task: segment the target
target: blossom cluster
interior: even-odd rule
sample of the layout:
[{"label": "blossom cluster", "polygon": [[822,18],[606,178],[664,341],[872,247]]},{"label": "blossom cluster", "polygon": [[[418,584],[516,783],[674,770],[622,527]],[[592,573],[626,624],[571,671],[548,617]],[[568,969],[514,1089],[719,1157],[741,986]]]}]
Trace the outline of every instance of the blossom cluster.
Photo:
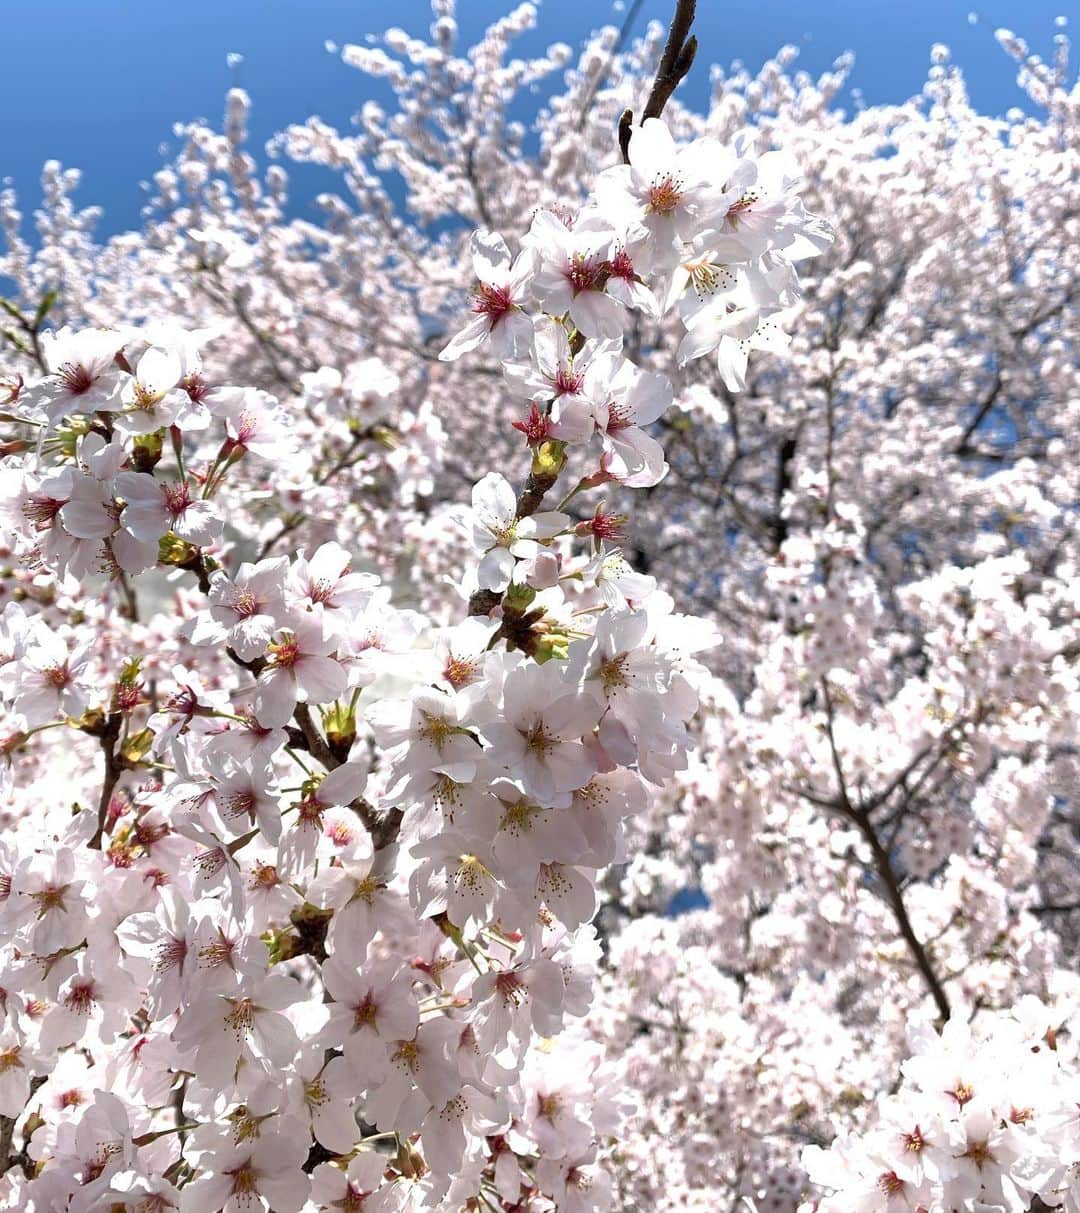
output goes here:
[{"label": "blossom cluster", "polygon": [[828,1148],[809,1147],[802,1156],[811,1180],[834,1194],[802,1207],[822,1213],[869,1210],[991,1209],[1025,1213],[1036,1200],[1071,1213],[1080,1206],[1080,1098],[1074,1007],[1070,1003],[1050,1006],[1033,997],[1020,1000],[1012,1010],[973,1020],[951,1019],[940,1034],[926,1028],[912,1032],[912,1055],[903,1063],[900,1089],[877,1105],[877,1121],[867,1133],[844,1135]]},{"label": "blossom cluster", "polygon": [[[473,237],[475,319],[445,349],[450,359],[489,339],[505,360],[508,386],[532,409],[524,423],[533,469],[520,496],[499,472],[482,477],[462,518],[480,563],[460,578],[469,616],[446,625],[394,604],[390,588],[333,539],[289,556],[252,551],[244,513],[222,503],[287,468],[297,448],[287,406],[264,391],[219,383],[202,362],[203,335],[160,326],[44,333],[42,378],[10,384],[7,416],[31,434],[5,461],[0,488],[4,540],[26,571],[24,592],[2,614],[5,779],[18,817],[2,843],[0,1109],[28,1162],[5,1176],[6,1207],[39,1210],[451,1209],[493,1197],[515,1208],[589,1209],[606,1205],[609,1184],[601,1163],[622,1103],[600,1049],[575,1025],[589,1009],[600,947],[592,922],[602,872],[626,859],[624,824],[686,765],[701,669],[694,655],[718,642],[713,625],[679,614],[653,578],[634,572],[619,549],[619,519],[599,508],[587,523],[536,508],[576,452],[600,448],[562,502],[600,485],[652,486],[666,470],[661,447],[647,431],[672,400],[665,377],[638,368],[621,346],[625,311],[681,307],[697,354],[739,337],[743,345],[792,298],[804,231],[823,240],[785,175],[703,141],[678,151],[662,123],[651,119],[631,139],[629,165],[607,171],[578,215],[540,210],[517,257],[491,232]],[[371,433],[398,380],[373,358],[342,375],[328,368],[305,377],[304,402],[341,401],[353,432]],[[76,797],[64,804],[48,771],[58,736],[74,737]],[[122,604],[129,621],[124,651],[99,643],[103,613]],[[37,752],[40,774],[29,787],[19,778]],[[182,660],[161,660],[152,636]]]},{"label": "blossom cluster", "polygon": [[[680,1213],[740,1207],[789,1213],[822,1192],[800,1161],[805,1144],[867,1134],[917,1031],[976,1007],[973,1031],[1027,996],[1074,1000],[1080,951],[1080,422],[1075,246],[1080,238],[1079,97],[1062,17],[1050,57],[1003,30],[997,38],[1017,64],[1016,108],[990,117],[969,97],[961,67],[938,45],[923,90],[900,105],[865,105],[848,55],[811,75],[793,45],[755,67],[714,63],[708,98],[680,86],[664,107],[680,177],[691,182],[691,143],[720,149],[718,162],[797,164],[808,209],[828,216],[836,238],[800,274],[800,295],[779,313],[770,294],[750,342],[781,341],[771,322],[792,333],[783,357],[755,357],[743,368],[745,293],[729,291],[732,339],[676,367],[672,355],[695,331],[683,318],[699,306],[704,317],[734,277],[780,284],[775,252],[789,258],[825,232],[808,219],[798,242],[776,230],[766,251],[721,243],[731,224],[716,195],[674,221],[690,234],[670,284],[647,268],[662,212],[640,206],[647,135],[633,128],[630,172],[614,163],[614,131],[650,92],[667,29],[656,22],[536,48],[545,27],[562,38],[562,17],[519,2],[467,46],[457,34],[454,0],[433,0],[430,36],[390,29],[359,46],[329,47],[328,72],[379,78],[346,129],[314,117],[284,130],[263,149],[248,134],[252,98],[234,87],[222,123],[176,125],[136,231],[99,236],[99,209],[78,202],[79,172],[50,160],[42,172],[42,203],[21,216],[13,187],[0,188],[0,480],[11,507],[0,538],[0,608],[16,602],[42,645],[56,632],[80,677],[62,709],[83,715],[27,725],[3,688],[0,819],[18,857],[48,849],[106,795],[103,873],[95,847],[73,847],[92,875],[83,893],[91,918],[106,922],[116,866],[143,871],[137,822],[198,824],[185,799],[233,773],[233,758],[181,768],[149,720],[197,679],[239,721],[198,710],[186,727],[231,730],[257,709],[264,629],[308,611],[302,580],[260,570],[255,597],[271,591],[250,641],[227,607],[242,567],[319,556],[320,575],[376,576],[404,631],[353,712],[367,770],[361,802],[323,815],[371,838],[372,870],[394,872],[390,887],[414,908],[429,889],[409,886],[421,832],[375,736],[378,701],[470,609],[511,656],[569,666],[569,649],[613,609],[697,617],[723,642],[703,652],[713,676],[677,658],[699,701],[684,770],[631,783],[616,854],[625,857],[593,872],[598,911],[581,1017],[566,1012],[558,1039],[535,1032],[519,1073],[560,1072],[581,1141],[596,1141],[590,1188],[571,1184],[559,1201]],[[224,398],[210,405],[211,425],[180,430],[191,493],[223,525],[209,546],[159,539],[158,564],[117,577],[136,542],[107,468],[98,502],[117,515],[79,545],[21,511],[25,478],[66,468],[92,503],[77,449],[87,417],[57,422],[15,403],[51,369],[54,333],[132,325],[117,343],[134,369],[149,349],[191,345],[207,385],[245,384],[252,402],[286,418],[286,435],[272,463],[250,451],[202,481],[229,435]],[[467,355],[439,360],[461,327],[472,230],[487,284],[508,265],[559,287],[557,250],[533,239],[553,219],[569,233],[584,215],[615,234],[578,311],[612,308],[628,323],[622,345],[540,318],[527,290],[507,312],[510,356],[491,322],[500,313],[498,291],[471,318]],[[126,1040],[153,1058],[173,1021],[59,1049],[62,1066],[107,1062],[90,1083],[151,1114],[185,1161],[164,1177],[183,1193],[196,1171],[195,1127],[213,1116],[175,1100],[190,1067],[170,1058],[172,1112],[127,1089],[113,1063]],[[313,780],[349,762],[350,698],[295,707],[267,796],[283,811],[280,849]],[[318,953],[329,949],[303,874],[285,879],[265,970],[305,981],[305,1000],[332,1008]],[[489,1164],[469,1205],[548,1208],[551,1141],[544,1161],[516,1132],[486,1138]],[[366,1202],[435,1201],[419,1134],[381,1138],[350,1091],[386,1181]],[[22,1119],[0,1113],[4,1197],[21,1209],[36,1164],[27,1149],[43,1116],[39,1068]],[[639,412],[624,441],[608,422],[605,375],[623,401],[670,402],[651,424]],[[370,945],[408,965],[418,997],[434,989],[411,963],[426,951],[383,925]],[[583,372],[578,398],[553,408],[561,342]],[[236,849],[243,896],[255,860],[287,870],[261,836]],[[32,554],[37,539],[92,566],[59,578]],[[31,1045],[50,990],[24,997],[18,1027]],[[609,758],[629,747],[613,719],[592,729]],[[0,636],[1,664],[27,626],[14,606]],[[180,481],[170,427],[154,481]],[[514,1094],[510,1113],[530,1134],[548,1124]],[[181,879],[202,846],[177,830],[167,845],[182,852]],[[434,905],[425,929],[461,962]],[[89,420],[107,447],[122,407]],[[5,951],[0,987],[28,982]],[[629,247],[636,276],[607,284]],[[140,695],[127,725],[105,708]],[[516,1164],[524,1176],[515,1202],[502,1178]],[[84,1091],[69,1084],[67,1115],[76,1118]],[[531,442],[532,476],[512,471]],[[309,1148],[305,1175],[328,1159]]]}]

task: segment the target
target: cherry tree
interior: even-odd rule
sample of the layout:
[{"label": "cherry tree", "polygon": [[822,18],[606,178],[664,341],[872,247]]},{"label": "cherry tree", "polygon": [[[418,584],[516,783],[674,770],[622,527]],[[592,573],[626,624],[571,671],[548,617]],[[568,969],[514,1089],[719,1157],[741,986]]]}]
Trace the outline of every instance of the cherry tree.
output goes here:
[{"label": "cherry tree", "polygon": [[[46,165],[36,244],[25,243],[14,194],[0,194],[5,349],[0,360],[0,688],[4,837],[0,842],[0,1207],[31,1210],[616,1209],[1080,1209],[1076,1055],[1077,825],[1076,290],[1080,92],[1070,81],[1064,34],[1050,64],[1001,30],[1033,110],[991,120],[973,110],[946,48],[935,46],[924,94],[901,106],[837,108],[851,61],[813,81],[786,47],[758,73],[712,69],[708,111],[693,113],[675,90],[696,59],[692,3],[633,42],[626,26],[522,60],[510,48],[538,16],[523,3],[462,53],[450,0],[434,0],[430,42],[398,30],[339,52],[347,65],[392,85],[394,112],[366,102],[347,135],[314,118],[275,137],[264,160],[247,148],[248,96],[231,90],[222,132],[194,122],[149,187],[143,229],[97,244],[72,171]],[[320,164],[341,177],[310,220],[290,217],[288,164]],[[529,131],[522,97],[542,84],[547,97]]]}]

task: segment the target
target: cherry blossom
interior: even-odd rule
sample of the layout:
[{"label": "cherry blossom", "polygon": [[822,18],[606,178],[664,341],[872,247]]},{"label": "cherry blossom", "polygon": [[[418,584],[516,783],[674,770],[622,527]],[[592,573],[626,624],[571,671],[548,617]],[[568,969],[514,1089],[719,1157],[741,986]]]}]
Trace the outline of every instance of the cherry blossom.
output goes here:
[{"label": "cherry blossom", "polygon": [[[49,161],[33,226],[0,189],[0,813],[0,1207],[21,1210],[393,1211],[842,1210],[1080,1210],[1076,1017],[1077,555],[1074,94],[1063,32],[1046,59],[1005,31],[1025,106],[993,119],[977,112],[945,47],[934,47],[924,91],[898,106],[841,103],[854,70],[848,57],[813,79],[787,46],[757,69],[717,67],[702,111],[684,86],[662,95],[694,49],[658,24],[596,31],[581,48],[529,33],[552,16],[521,3],[464,47],[452,0],[434,0],[428,34],[396,29],[333,52],[376,84],[345,133],[314,116],[254,146],[247,93],[230,89],[223,124],[179,123],[138,231],[99,241],[73,171]],[[290,179],[315,165],[324,191],[301,217]]]}]

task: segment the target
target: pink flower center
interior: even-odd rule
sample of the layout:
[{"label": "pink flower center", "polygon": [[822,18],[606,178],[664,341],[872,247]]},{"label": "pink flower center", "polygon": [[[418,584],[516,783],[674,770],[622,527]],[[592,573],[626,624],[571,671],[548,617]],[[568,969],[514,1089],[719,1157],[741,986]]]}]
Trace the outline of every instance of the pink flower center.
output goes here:
[{"label": "pink flower center", "polygon": [[447,681],[458,690],[474,681],[477,676],[478,659],[469,660],[451,655],[446,662],[443,673]]},{"label": "pink flower center", "polygon": [[64,895],[68,887],[67,885],[61,886],[50,885],[39,891],[31,893],[30,897],[37,904],[37,916],[39,920],[47,913],[53,910],[66,911]]},{"label": "pink flower center", "polygon": [[753,206],[758,200],[758,195],[753,192],[749,192],[738,199],[728,210],[726,218],[734,225],[737,225],[738,219],[743,215],[749,212]]},{"label": "pink flower center", "polygon": [[620,249],[610,263],[610,276],[632,282],[636,281],[637,276],[631,258],[625,249]]},{"label": "pink flower center", "polygon": [[22,507],[22,513],[38,532],[48,530],[53,526],[60,510],[67,502],[45,495],[32,495]]},{"label": "pink flower center", "polygon": [[502,972],[497,976],[495,984],[496,989],[505,1004],[515,1006],[520,1005],[524,997],[522,982],[514,972]]},{"label": "pink flower center", "polygon": [[353,1024],[355,1029],[366,1027],[376,1027],[377,1005],[369,991],[362,1000],[353,1006]]},{"label": "pink flower center", "polygon": [[310,583],[308,590],[308,596],[313,603],[319,603],[331,606],[336,585],[334,581],[325,578]]},{"label": "pink flower center", "polygon": [[995,1161],[987,1140],[970,1141],[963,1156],[972,1160],[980,1171],[985,1164]]},{"label": "pink flower center", "polygon": [[236,435],[235,442],[237,446],[245,446],[257,432],[258,428],[257,418],[249,412],[242,412],[236,423]]},{"label": "pink flower center", "polygon": [[73,396],[80,396],[89,391],[95,382],[95,378],[89,369],[82,364],[67,362],[60,367],[57,373],[57,377],[62,386]]},{"label": "pink flower center", "polygon": [[95,1180],[103,1174],[110,1158],[121,1152],[121,1145],[116,1142],[108,1142],[100,1144],[96,1155],[86,1163],[82,1176],[82,1181],[85,1185]]},{"label": "pink flower center", "polygon": [[920,1152],[925,1146],[925,1141],[920,1126],[916,1125],[910,1133],[902,1134],[902,1138],[906,1150],[916,1153]]},{"label": "pink flower center", "polygon": [[558,395],[579,393],[583,385],[584,379],[584,373],[576,372],[569,366],[560,366],[556,374],[554,382],[555,394]]},{"label": "pink flower center", "polygon": [[575,296],[585,291],[603,289],[603,279],[607,263],[592,255],[577,254],[572,257],[566,270],[566,275]]},{"label": "pink flower center", "polygon": [[354,841],[355,835],[345,822],[335,821],[326,831],[326,836],[333,843],[338,846],[344,846],[349,844]]},{"label": "pink flower center", "polygon": [[217,968],[223,965],[231,965],[236,941],[222,936],[203,947],[198,954],[199,960],[205,967]]},{"label": "pink flower center", "polygon": [[165,972],[183,964],[188,952],[188,946],[186,940],[181,938],[170,938],[159,947],[155,959],[154,966],[157,972]]},{"label": "pink flower center", "polygon": [[258,1194],[257,1175],[250,1159],[234,1169],[225,1171],[224,1174],[232,1178],[231,1195],[236,1196],[250,1197]]},{"label": "pink flower center", "polygon": [[210,878],[225,868],[227,863],[227,858],[224,849],[220,847],[215,847],[201,852],[194,857],[193,863],[203,878]]},{"label": "pink flower center", "polygon": [[196,693],[190,687],[182,687],[166,701],[166,709],[170,714],[184,717],[189,719],[195,715],[198,707],[198,701]]},{"label": "pink flower center", "polygon": [[209,387],[198,373],[194,373],[187,376],[181,381],[181,385],[188,395],[191,401],[197,403],[202,401],[209,391]]},{"label": "pink flower center", "polygon": [[67,1008],[77,1014],[88,1015],[95,1000],[94,994],[95,988],[92,980],[74,983],[64,1001]]},{"label": "pink flower center", "polygon": [[607,433],[615,432],[630,427],[633,423],[632,411],[627,404],[612,401],[608,405]]},{"label": "pink flower center", "polygon": [[175,519],[182,515],[192,504],[189,487],[186,481],[173,484],[164,484],[160,485],[166,512]]},{"label": "pink flower center", "polygon": [[225,1015],[225,1022],[232,1031],[239,1037],[248,1033],[252,1030],[254,1018],[254,1005],[249,998],[229,999],[232,1004],[232,1009]]},{"label": "pink flower center", "polygon": [[598,538],[618,541],[623,538],[623,528],[628,519],[626,515],[602,512],[599,508],[594,516],[586,522],[579,525],[581,530]]},{"label": "pink flower center", "polygon": [[488,317],[492,330],[503,317],[516,308],[511,296],[509,288],[505,286],[495,286],[481,282],[476,285],[473,292],[472,311],[477,314]]},{"label": "pink flower center", "polygon": [[299,805],[297,821],[299,827],[310,826],[321,829],[322,819],[322,814],[326,806],[313,795],[304,797]]},{"label": "pink flower center", "polygon": [[148,412],[153,410],[164,397],[164,392],[155,391],[137,382],[134,387],[134,407],[139,410]]},{"label": "pink flower center", "polygon": [[900,1192],[904,1186],[904,1182],[898,1177],[894,1171],[889,1171],[879,1176],[878,1185],[883,1194],[887,1196],[893,1196]]},{"label": "pink flower center", "polygon": [[975,1092],[972,1086],[962,1081],[958,1081],[954,1088],[944,1093],[954,1099],[959,1107],[962,1107],[973,1099]]}]

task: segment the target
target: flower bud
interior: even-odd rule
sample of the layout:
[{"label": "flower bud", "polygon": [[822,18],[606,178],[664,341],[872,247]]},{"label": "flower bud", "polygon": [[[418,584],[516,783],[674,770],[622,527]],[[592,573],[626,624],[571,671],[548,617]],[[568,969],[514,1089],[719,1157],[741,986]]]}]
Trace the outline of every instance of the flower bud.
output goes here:
[{"label": "flower bud", "polygon": [[131,458],[131,465],[134,470],[139,472],[150,473],[160,460],[162,456],[163,447],[164,431],[160,429],[153,433],[144,435],[137,435],[134,440]]}]

